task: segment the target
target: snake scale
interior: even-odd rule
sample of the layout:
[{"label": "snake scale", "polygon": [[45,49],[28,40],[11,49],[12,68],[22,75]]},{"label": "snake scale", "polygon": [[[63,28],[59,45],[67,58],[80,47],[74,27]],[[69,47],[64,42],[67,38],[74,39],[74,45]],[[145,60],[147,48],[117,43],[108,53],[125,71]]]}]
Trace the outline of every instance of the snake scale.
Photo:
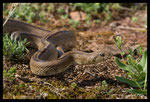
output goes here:
[{"label": "snake scale", "polygon": [[[104,61],[109,58],[111,54],[102,51],[98,51],[90,53],[79,51],[73,51],[72,49],[75,47],[76,43],[76,39],[75,34],[71,31],[62,31],[54,32],[38,27],[26,23],[21,21],[10,19],[9,19],[3,28],[3,32],[10,33],[13,38],[17,40],[21,38],[22,39],[23,39],[27,38],[27,42],[28,40],[32,46],[37,46],[38,49],[31,58],[30,61],[30,68],[33,74],[35,74],[39,76],[48,76],[58,74],[65,71],[70,65],[83,65],[94,64],[99,62]],[[5,18],[3,18],[3,23],[5,20]]]}]

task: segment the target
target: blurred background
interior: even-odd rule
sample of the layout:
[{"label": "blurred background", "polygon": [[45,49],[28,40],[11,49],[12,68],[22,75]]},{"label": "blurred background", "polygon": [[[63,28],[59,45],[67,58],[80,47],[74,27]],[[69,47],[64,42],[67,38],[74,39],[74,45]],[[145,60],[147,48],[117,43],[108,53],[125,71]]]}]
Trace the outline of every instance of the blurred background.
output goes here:
[{"label": "blurred background", "polygon": [[[122,35],[124,40],[129,40],[133,43],[135,41],[141,44],[146,47],[147,45],[147,34],[143,33],[144,32],[143,28],[147,28],[147,4],[145,3],[19,3],[15,10],[11,16],[11,18],[24,21],[28,23],[33,23],[39,26],[46,28],[50,30],[72,30],[76,32],[78,36],[79,35],[86,38],[87,37],[91,39],[92,36],[96,37],[104,35],[107,39],[106,39],[102,37],[101,42],[101,43],[105,42],[106,43],[113,43],[109,38],[111,39],[111,35],[117,35],[115,34],[116,30],[118,33]],[[11,3],[4,3],[3,6],[3,16],[6,17],[11,9],[12,5]],[[140,38],[145,39],[144,42],[141,42]],[[137,33],[139,34],[134,34]]]},{"label": "blurred background", "polygon": [[[61,27],[68,26],[69,24],[69,28],[71,26],[75,27],[80,30],[84,30],[82,28],[86,29],[97,24],[108,24],[116,20],[127,19],[127,18],[136,23],[140,22],[142,19],[143,24],[140,23],[142,27],[142,25],[146,25],[147,23],[147,4],[145,3],[20,3],[15,11],[12,15],[11,17],[25,21],[26,21],[29,23],[36,23],[45,25],[46,24],[50,24],[48,25],[54,24],[51,26],[63,26]],[[7,16],[11,8],[12,4],[10,3],[4,3],[3,6],[3,16]]]}]

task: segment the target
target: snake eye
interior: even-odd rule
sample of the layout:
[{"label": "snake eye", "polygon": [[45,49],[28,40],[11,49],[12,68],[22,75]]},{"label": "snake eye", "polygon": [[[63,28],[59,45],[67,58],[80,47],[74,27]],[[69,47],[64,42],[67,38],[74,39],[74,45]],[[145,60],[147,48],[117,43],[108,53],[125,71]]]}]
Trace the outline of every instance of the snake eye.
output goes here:
[{"label": "snake eye", "polygon": [[105,56],[104,53],[101,53],[100,56],[104,57]]}]

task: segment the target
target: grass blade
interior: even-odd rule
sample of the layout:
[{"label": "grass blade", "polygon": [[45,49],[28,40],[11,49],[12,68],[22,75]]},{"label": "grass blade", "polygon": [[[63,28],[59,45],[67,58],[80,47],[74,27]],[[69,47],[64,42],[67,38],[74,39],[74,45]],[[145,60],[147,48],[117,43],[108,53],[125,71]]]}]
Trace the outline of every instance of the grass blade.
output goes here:
[{"label": "grass blade", "polygon": [[130,67],[121,62],[120,61],[116,56],[114,59],[117,64],[120,68],[121,69],[125,70],[130,72],[131,70],[127,67]]},{"label": "grass blade", "polygon": [[134,89],[130,89],[126,91],[130,93],[142,94],[147,95],[147,90],[140,90]]},{"label": "grass blade", "polygon": [[131,86],[134,87],[140,87],[136,84],[137,83],[133,81],[125,78],[116,76],[116,79]]},{"label": "grass blade", "polygon": [[147,72],[147,50],[145,50],[143,54],[142,58],[140,62],[140,64],[144,69],[143,70],[146,74]]}]

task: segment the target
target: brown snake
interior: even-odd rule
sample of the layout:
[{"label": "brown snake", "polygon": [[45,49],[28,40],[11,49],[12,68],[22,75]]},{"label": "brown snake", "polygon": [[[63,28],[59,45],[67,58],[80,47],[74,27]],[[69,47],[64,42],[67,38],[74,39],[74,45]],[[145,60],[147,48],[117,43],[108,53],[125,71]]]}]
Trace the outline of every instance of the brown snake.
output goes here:
[{"label": "brown snake", "polygon": [[[7,21],[3,28],[3,32],[12,33],[12,37],[17,40],[21,37],[22,39],[27,38],[27,41],[29,41],[31,45],[35,46],[35,44],[38,48],[38,51],[34,53],[30,60],[30,66],[32,73],[33,73],[39,76],[47,76],[54,75],[60,73],[64,71],[71,65],[78,65],[76,64],[83,65],[94,64],[105,60],[109,58],[112,55],[109,53],[105,53],[107,52],[100,51],[89,53],[84,52],[80,51],[72,51],[72,48],[74,48],[76,43],[76,38],[73,32],[71,31],[60,31],[53,33],[51,31],[40,28],[23,22],[11,19]],[[62,53],[62,56],[56,48],[56,47],[62,48],[63,55]],[[5,18],[3,18],[3,23],[5,20]]]}]

